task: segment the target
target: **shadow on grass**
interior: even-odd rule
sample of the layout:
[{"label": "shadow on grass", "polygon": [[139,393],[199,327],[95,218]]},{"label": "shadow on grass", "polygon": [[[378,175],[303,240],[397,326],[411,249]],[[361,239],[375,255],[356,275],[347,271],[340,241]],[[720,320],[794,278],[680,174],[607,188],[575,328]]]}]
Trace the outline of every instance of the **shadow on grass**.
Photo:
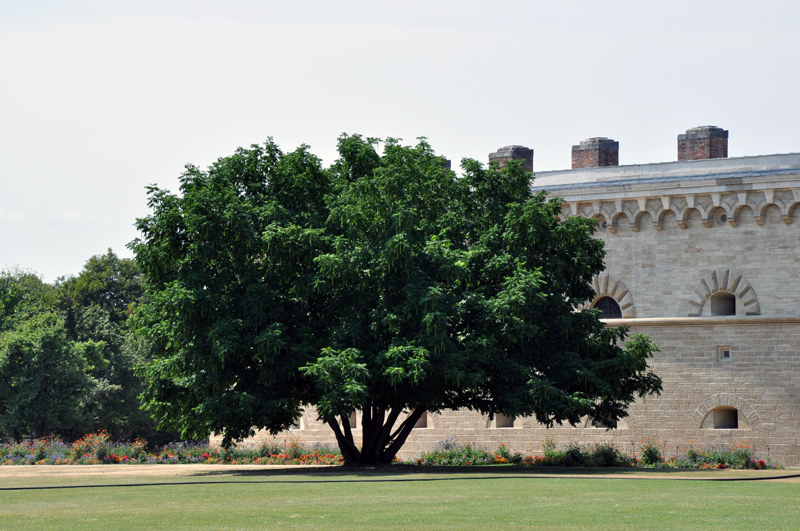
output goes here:
[{"label": "shadow on grass", "polygon": [[323,481],[430,481],[476,479],[534,478],[539,479],[612,479],[730,481],[799,478],[800,474],[784,471],[704,470],[696,469],[649,469],[626,467],[585,468],[581,467],[543,467],[495,466],[414,466],[394,465],[385,467],[349,467],[307,468],[300,466],[295,468],[231,470],[220,469],[194,473],[191,477],[212,477],[273,478],[280,479],[292,477],[296,482]]},{"label": "shadow on grass", "polygon": [[394,466],[375,468],[333,467],[320,468],[316,467],[273,468],[237,470],[220,465],[220,469],[193,473],[186,478],[198,478],[185,481],[175,481],[163,478],[159,481],[101,484],[0,487],[1,491],[66,489],[175,486],[184,485],[283,483],[354,483],[413,482],[526,479],[551,480],[563,479],[572,480],[614,480],[731,481],[756,481],[800,478],[800,473],[769,471],[717,471],[686,469],[589,468],[571,467],[544,467],[535,469],[511,466],[470,467],[466,466]]}]

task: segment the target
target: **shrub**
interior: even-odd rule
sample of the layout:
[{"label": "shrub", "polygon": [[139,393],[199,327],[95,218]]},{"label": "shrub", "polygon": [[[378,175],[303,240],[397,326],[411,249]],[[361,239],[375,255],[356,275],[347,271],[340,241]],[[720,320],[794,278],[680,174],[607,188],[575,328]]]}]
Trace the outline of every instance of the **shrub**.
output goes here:
[{"label": "shrub", "polygon": [[147,442],[145,439],[136,438],[130,445],[129,452],[126,454],[130,457],[128,458],[138,460],[145,456],[146,456]]},{"label": "shrub", "polygon": [[645,438],[640,444],[641,456],[639,462],[640,465],[649,466],[658,466],[663,460],[661,445],[658,441],[654,441],[649,438]]},{"label": "shrub", "polygon": [[283,448],[280,442],[273,438],[265,438],[258,446],[255,451],[256,455],[261,458],[268,457],[274,455],[278,455],[282,453]]},{"label": "shrub", "polygon": [[477,465],[490,464],[495,462],[494,455],[485,450],[472,447],[469,443],[462,445],[458,444],[455,437],[451,437],[438,442],[433,451],[423,453],[416,463],[427,465]]},{"label": "shrub", "polygon": [[498,463],[505,463],[518,464],[523,461],[523,457],[521,453],[517,452],[511,452],[506,445],[501,443],[495,451],[494,454],[494,461]]},{"label": "shrub", "polygon": [[582,447],[578,443],[574,442],[569,444],[562,458],[563,466],[580,466],[584,464],[584,453]]},{"label": "shrub", "polygon": [[101,460],[108,455],[108,450],[107,445],[110,437],[105,430],[99,431],[94,434],[87,434],[73,443],[71,447],[70,456],[75,461],[86,459],[94,459]]},{"label": "shrub", "polygon": [[589,459],[585,459],[586,463],[592,466],[607,467],[628,466],[632,466],[634,459],[619,452],[612,443],[600,443],[593,448],[589,455]]},{"label": "shrub", "polygon": [[546,436],[542,443],[544,451],[544,456],[547,458],[554,458],[558,456],[556,449],[556,442],[552,436]]}]

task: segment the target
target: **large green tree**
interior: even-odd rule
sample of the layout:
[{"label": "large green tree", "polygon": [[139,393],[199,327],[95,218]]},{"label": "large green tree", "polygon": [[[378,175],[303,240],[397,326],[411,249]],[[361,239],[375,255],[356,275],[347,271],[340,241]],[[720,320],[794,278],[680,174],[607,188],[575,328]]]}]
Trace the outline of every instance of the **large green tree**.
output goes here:
[{"label": "large green tree", "polygon": [[[181,180],[181,195],[150,188],[151,215],[137,222],[143,237],[131,244],[146,280],[149,302],[138,314],[139,322],[157,344],[158,357],[148,368],[147,408],[163,423],[196,438],[224,431],[226,444],[261,427],[276,432],[293,424],[303,405],[315,405],[320,418],[331,427],[348,464],[389,463],[424,413],[464,407],[490,415],[533,416],[543,424],[575,423],[584,415],[603,421],[622,418],[635,397],[660,391],[661,382],[646,366],[654,346],[645,337],[635,336],[624,345],[625,328],[606,329],[593,311],[577,311],[593,295],[589,280],[603,269],[603,244],[592,236],[595,222],[577,217],[559,222],[560,200],[531,192],[531,177],[518,162],[486,168],[471,159],[462,161],[463,175],[458,179],[424,140],[412,148],[390,138],[379,154],[376,140],[344,135],[339,140],[339,159],[326,170],[305,146],[284,155],[272,141],[218,160],[206,172],[189,165]],[[346,419],[354,410],[362,411],[362,439],[360,449]]]}]

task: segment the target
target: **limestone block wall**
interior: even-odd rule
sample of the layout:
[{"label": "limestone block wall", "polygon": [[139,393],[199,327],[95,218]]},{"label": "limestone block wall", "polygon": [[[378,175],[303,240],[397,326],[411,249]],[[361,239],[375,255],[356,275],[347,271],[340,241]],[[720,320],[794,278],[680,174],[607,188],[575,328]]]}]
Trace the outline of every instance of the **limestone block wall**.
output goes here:
[{"label": "limestone block wall", "polygon": [[[399,455],[409,460],[434,447],[438,441],[453,437],[458,441],[493,450],[501,443],[526,454],[542,453],[545,437],[552,437],[560,446],[575,442],[585,445],[611,441],[625,452],[637,453],[642,439],[649,438],[662,442],[668,454],[681,453],[692,443],[703,446],[749,444],[755,447],[758,454],[789,466],[800,466],[800,319],[792,318],[779,319],[757,318],[757,322],[747,322],[746,318],[717,317],[694,319],[634,319],[631,330],[646,334],[661,348],[650,365],[664,380],[664,392],[659,396],[644,397],[631,406],[629,417],[620,422],[617,429],[609,430],[593,427],[586,422],[574,427],[566,426],[548,429],[529,418],[513,419],[513,427],[497,427],[497,421],[490,422],[487,416],[468,411],[452,411],[429,415],[425,427],[415,429]],[[334,446],[335,442],[330,428],[316,420],[313,408],[309,408],[302,417],[299,429],[283,432],[278,437],[299,437],[304,443]],[[735,407],[741,413],[738,429],[701,428],[709,412],[719,406]],[[730,358],[720,358],[720,346],[730,351]],[[359,439],[360,429],[357,424],[354,433]]]},{"label": "limestone block wall", "polygon": [[[797,219],[800,208],[795,207],[791,212],[791,224],[783,223],[776,207],[766,209],[764,225],[756,224],[749,208],[741,210],[737,225],[717,223],[708,228],[702,223],[697,212],[687,215],[684,229],[678,226],[675,215],[671,211],[663,216],[661,230],[654,229],[649,214],[641,215],[639,232],[633,232],[627,223],[618,223],[615,233],[601,228],[597,234],[606,244],[606,272],[620,280],[628,289],[638,317],[692,316],[698,314],[698,299],[693,297],[705,277],[715,270],[729,270],[739,275],[749,284],[758,304],[757,315],[789,315],[798,313],[798,290],[791,288],[800,285],[800,245],[800,224]],[[742,314],[745,308],[739,307],[736,315]]]}]

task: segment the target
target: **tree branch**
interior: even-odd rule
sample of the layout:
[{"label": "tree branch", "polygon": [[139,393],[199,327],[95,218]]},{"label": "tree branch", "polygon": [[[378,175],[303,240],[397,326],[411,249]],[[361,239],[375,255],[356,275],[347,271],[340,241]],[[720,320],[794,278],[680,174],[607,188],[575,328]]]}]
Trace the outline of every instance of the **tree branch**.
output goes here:
[{"label": "tree branch", "polygon": [[389,464],[394,458],[396,454],[405,442],[413,429],[417,422],[426,411],[426,408],[416,408],[401,425],[399,429],[395,432],[396,438],[383,453],[381,460],[384,464]]}]

